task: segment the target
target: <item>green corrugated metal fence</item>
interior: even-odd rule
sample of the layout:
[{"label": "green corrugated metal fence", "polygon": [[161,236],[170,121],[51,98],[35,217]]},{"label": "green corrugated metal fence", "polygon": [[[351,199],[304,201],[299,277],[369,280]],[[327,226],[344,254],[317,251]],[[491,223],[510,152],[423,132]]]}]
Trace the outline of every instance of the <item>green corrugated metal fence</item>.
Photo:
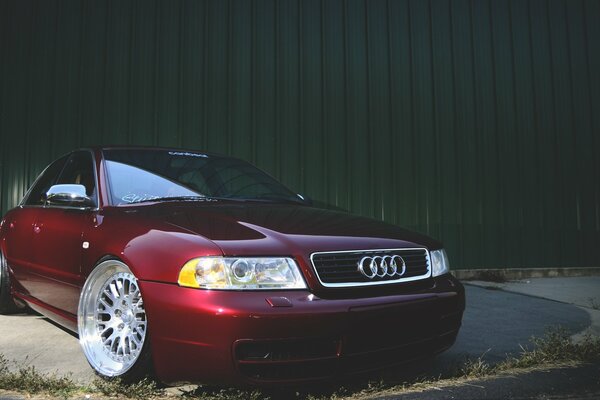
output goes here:
[{"label": "green corrugated metal fence", "polygon": [[0,0],[0,207],[3,212],[15,205],[40,170],[58,155],[85,144],[159,144],[232,154],[256,163],[295,190],[323,202],[424,232],[444,241],[456,268],[479,267],[599,266],[600,230],[600,0],[461,0],[185,1],[56,1]]}]

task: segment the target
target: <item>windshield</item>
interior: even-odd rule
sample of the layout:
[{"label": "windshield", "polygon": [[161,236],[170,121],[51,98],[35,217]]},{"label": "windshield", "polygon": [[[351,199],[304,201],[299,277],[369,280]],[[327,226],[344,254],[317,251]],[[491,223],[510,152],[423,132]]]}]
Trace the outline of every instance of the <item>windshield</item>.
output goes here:
[{"label": "windshield", "polygon": [[103,151],[113,205],[118,205],[157,200],[197,200],[221,198],[247,200],[302,202],[298,196],[268,175],[250,164],[238,159],[192,152],[151,149],[112,149]]}]

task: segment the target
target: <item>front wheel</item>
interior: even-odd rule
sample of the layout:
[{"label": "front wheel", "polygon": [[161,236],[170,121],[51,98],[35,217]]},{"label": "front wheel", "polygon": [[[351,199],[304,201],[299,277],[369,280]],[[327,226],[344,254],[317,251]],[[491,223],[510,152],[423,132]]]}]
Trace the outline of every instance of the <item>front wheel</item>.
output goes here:
[{"label": "front wheel", "polygon": [[78,310],[78,328],[80,344],[89,363],[98,375],[104,378],[119,378],[126,382],[133,382],[151,375],[152,367],[150,347],[148,337],[148,321],[137,279],[125,263],[110,258],[98,264],[87,279],[81,293]]},{"label": "front wheel", "polygon": [[11,294],[11,289],[10,278],[8,270],[8,265],[2,253],[0,251],[0,314],[9,314],[16,313],[23,310],[15,302]]}]

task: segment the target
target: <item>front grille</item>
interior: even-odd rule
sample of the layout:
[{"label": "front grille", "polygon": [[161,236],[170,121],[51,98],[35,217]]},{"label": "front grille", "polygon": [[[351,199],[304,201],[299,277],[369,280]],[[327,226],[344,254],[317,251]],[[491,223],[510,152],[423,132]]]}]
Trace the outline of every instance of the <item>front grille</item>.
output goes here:
[{"label": "front grille", "polygon": [[[427,249],[421,248],[405,249],[365,250],[335,252],[328,252],[312,253],[311,260],[321,284],[327,287],[337,287],[362,286],[406,282],[428,278],[430,274],[430,261]],[[361,273],[358,267],[360,260],[366,257],[374,257],[377,256],[381,257],[390,256],[400,256],[404,261],[406,268],[404,274],[384,277],[376,276],[369,278]]]}]

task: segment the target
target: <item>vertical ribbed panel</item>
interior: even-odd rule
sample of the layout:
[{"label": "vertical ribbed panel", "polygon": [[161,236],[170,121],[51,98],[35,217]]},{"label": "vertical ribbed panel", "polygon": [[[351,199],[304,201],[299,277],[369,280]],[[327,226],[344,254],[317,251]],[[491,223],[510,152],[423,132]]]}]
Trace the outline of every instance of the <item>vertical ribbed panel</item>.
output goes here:
[{"label": "vertical ribbed panel", "polygon": [[322,202],[429,234],[444,241],[456,268],[479,267],[597,266],[600,234],[600,0],[345,0],[113,1],[93,2],[0,0],[0,208],[3,213],[16,204],[39,171],[53,159],[74,148],[90,144],[149,144],[183,147],[230,154],[257,164],[293,189]]}]

